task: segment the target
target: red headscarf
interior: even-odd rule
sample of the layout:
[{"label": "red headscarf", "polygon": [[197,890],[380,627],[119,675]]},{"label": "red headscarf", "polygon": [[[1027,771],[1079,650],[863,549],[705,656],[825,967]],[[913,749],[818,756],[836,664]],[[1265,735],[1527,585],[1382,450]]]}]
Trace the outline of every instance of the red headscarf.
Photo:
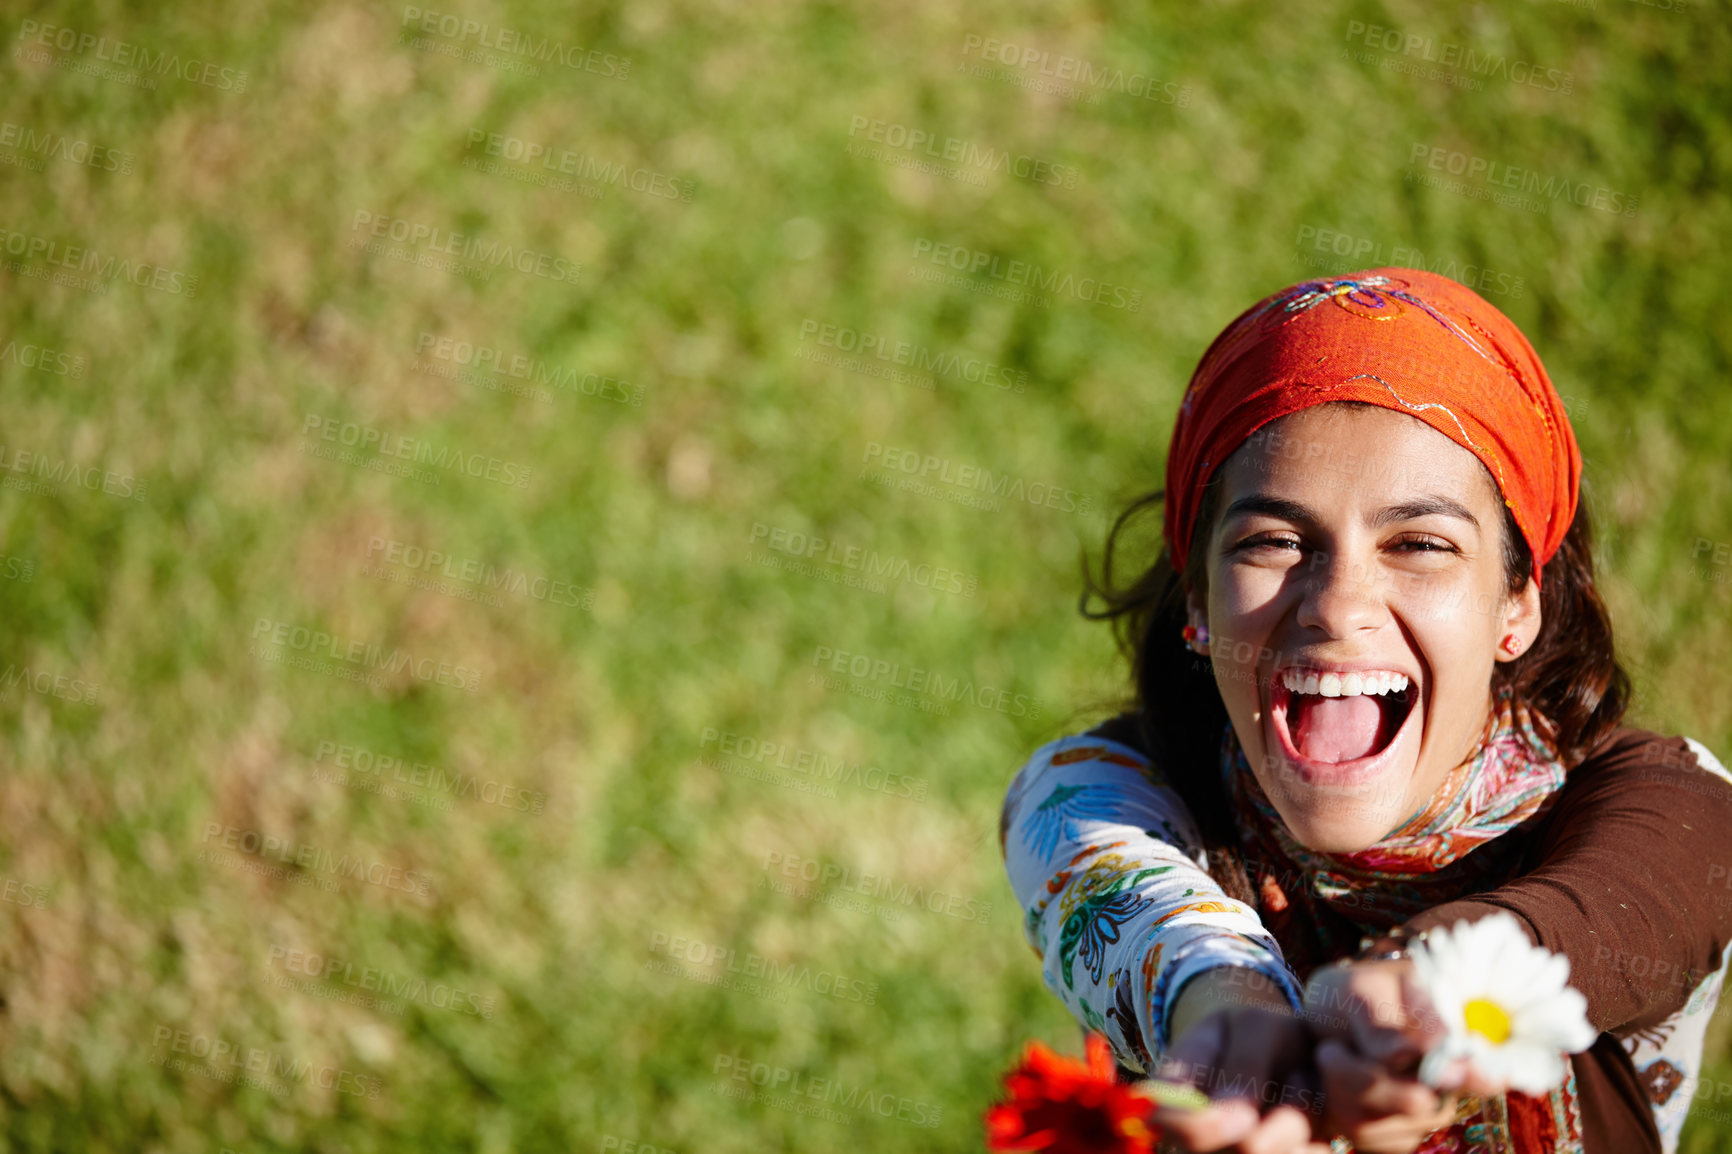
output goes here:
[{"label": "red headscarf", "polygon": [[1515,324],[1477,294],[1449,278],[1418,270],[1390,267],[1304,282],[1282,290],[1240,315],[1208,348],[1192,377],[1176,422],[1167,465],[1164,533],[1176,567],[1183,570],[1202,490],[1216,467],[1261,426],[1295,411],[1333,401],[1361,401],[1411,415],[1473,453],[1491,474],[1536,560],[1535,579],[1562,542],[1576,511],[1582,460],[1562,405],[1538,356]]}]

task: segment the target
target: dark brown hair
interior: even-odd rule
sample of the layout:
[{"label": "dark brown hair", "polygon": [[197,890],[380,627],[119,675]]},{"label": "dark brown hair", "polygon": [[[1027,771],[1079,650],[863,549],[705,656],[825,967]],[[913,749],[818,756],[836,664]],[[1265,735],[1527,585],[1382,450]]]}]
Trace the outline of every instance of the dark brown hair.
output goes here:
[{"label": "dark brown hair", "polygon": [[[1210,871],[1231,896],[1255,906],[1238,853],[1238,840],[1216,768],[1227,715],[1208,659],[1192,653],[1183,640],[1187,588],[1207,593],[1207,544],[1217,518],[1222,474],[1218,467],[1203,490],[1185,572],[1178,573],[1164,544],[1151,564],[1126,585],[1115,580],[1127,536],[1161,513],[1164,489],[1136,498],[1116,519],[1107,537],[1098,581],[1084,557],[1081,613],[1091,620],[1111,620],[1118,647],[1129,662],[1135,694],[1131,704],[1141,723],[1145,748],[1195,816],[1209,852]],[[1595,586],[1590,517],[1582,502],[1563,541],[1541,572],[1541,628],[1532,648],[1512,661],[1494,666],[1493,685],[1508,685],[1516,702],[1527,705],[1568,766],[1578,764],[1621,720],[1630,699],[1630,679],[1615,657],[1610,616]],[[1507,506],[1503,508],[1506,591],[1519,594],[1532,572],[1533,557]],[[1105,604],[1091,609],[1093,597]]]}]

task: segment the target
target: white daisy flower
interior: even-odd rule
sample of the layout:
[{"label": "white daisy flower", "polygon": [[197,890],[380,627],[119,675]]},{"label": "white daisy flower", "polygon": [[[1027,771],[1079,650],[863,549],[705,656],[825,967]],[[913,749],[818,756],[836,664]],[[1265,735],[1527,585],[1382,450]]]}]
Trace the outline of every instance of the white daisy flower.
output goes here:
[{"label": "white daisy flower", "polygon": [[1477,1072],[1527,1094],[1543,1094],[1563,1080],[1565,1055],[1587,1049],[1598,1035],[1586,1019],[1586,999],[1568,984],[1569,960],[1532,944],[1513,915],[1501,912],[1477,921],[1433,930],[1409,950],[1417,985],[1431,1000],[1447,1033],[1424,1057],[1418,1075],[1433,1086],[1450,1063],[1465,1058]]}]

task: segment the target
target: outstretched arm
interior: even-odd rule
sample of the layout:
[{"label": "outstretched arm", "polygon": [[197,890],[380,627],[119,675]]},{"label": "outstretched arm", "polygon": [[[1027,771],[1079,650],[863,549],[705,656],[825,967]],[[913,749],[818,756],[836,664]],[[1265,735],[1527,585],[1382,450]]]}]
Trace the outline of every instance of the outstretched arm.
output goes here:
[{"label": "outstretched arm", "polygon": [[1537,943],[1572,960],[1571,983],[1587,997],[1589,1021],[1601,1031],[1623,1034],[1653,1027],[1688,1006],[1701,983],[1720,974],[1732,937],[1732,783],[1709,751],[1685,740],[1624,730],[1572,772],[1522,874],[1494,890],[1430,909],[1408,924],[1413,931],[1481,917],[1500,909],[1514,913]]},{"label": "outstretched arm", "polygon": [[[1571,773],[1517,877],[1491,890],[1428,909],[1407,924],[1409,932],[1476,919],[1503,909],[1515,914],[1536,943],[1572,959],[1571,983],[1587,997],[1589,1022],[1604,1032],[1630,1033],[1653,1027],[1679,1011],[1696,1008],[1714,992],[1732,940],[1732,776],[1701,743],[1622,728]],[[1132,716],[1126,713],[1098,728],[1142,756]]]},{"label": "outstretched arm", "polygon": [[1202,867],[1201,840],[1187,807],[1140,752],[1125,744],[1093,735],[1064,737],[1037,750],[1010,786],[1000,823],[1006,870],[1022,909],[1024,935],[1042,961],[1044,982],[1086,1027],[1105,1033],[1122,1064],[1148,1072],[1171,1043],[1175,998],[1194,977],[1225,967],[1256,971],[1266,987],[1279,991],[1290,1005],[1298,1006],[1301,991],[1253,909],[1227,896]]}]

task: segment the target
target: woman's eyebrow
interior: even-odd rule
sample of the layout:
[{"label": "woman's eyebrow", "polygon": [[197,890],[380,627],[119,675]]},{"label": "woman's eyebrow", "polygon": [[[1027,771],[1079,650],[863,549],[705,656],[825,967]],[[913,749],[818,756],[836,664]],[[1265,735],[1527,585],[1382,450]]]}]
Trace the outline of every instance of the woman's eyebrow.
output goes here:
[{"label": "woman's eyebrow", "polygon": [[1242,513],[1257,513],[1289,521],[1314,523],[1317,519],[1309,507],[1297,501],[1266,494],[1251,494],[1233,501],[1222,514],[1223,522]]},{"label": "woman's eyebrow", "polygon": [[1372,518],[1371,523],[1375,526],[1432,515],[1448,516],[1464,520],[1476,529],[1480,529],[1480,523],[1470,510],[1455,500],[1439,495],[1428,495],[1397,504],[1383,507]]},{"label": "woman's eyebrow", "polygon": [[[1480,522],[1469,509],[1453,499],[1439,495],[1429,495],[1380,508],[1371,519],[1371,524],[1375,526],[1432,515],[1440,515],[1458,518],[1479,529]],[[1293,500],[1268,494],[1251,494],[1233,501],[1221,516],[1223,521],[1240,514],[1255,513],[1290,521],[1316,524],[1319,518],[1308,506]]]}]

